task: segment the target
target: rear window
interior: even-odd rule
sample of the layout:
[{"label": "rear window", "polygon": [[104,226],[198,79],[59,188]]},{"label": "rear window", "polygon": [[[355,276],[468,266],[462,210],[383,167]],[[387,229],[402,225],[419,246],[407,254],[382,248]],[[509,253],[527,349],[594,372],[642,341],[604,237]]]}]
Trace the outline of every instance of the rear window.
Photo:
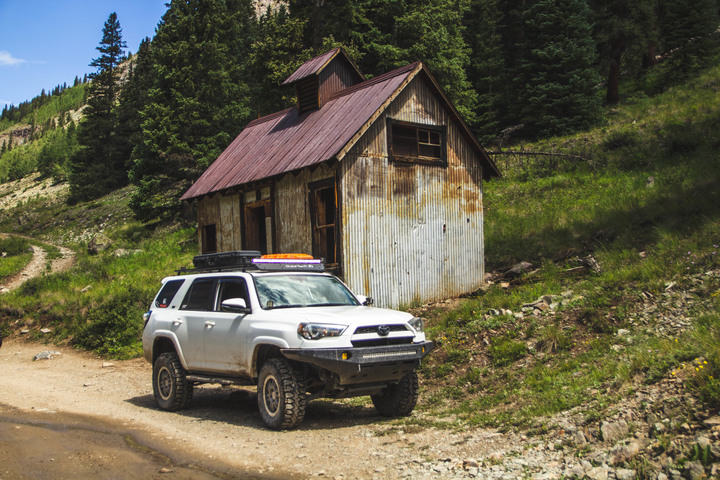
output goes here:
[{"label": "rear window", "polygon": [[183,310],[208,311],[212,311],[215,289],[215,280],[211,278],[201,278],[194,281],[184,299],[180,308]]},{"label": "rear window", "polygon": [[184,280],[171,280],[166,282],[157,296],[155,302],[155,306],[159,308],[167,308],[170,304],[178,291],[184,282]]}]

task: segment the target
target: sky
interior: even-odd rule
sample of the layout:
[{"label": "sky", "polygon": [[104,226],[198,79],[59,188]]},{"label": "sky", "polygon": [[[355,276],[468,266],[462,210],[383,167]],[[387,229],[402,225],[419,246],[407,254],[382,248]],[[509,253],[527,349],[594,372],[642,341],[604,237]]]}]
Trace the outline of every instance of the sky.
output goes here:
[{"label": "sky", "polygon": [[167,9],[166,4],[171,0],[0,0],[0,110],[4,105],[19,104],[41,94],[43,88],[47,92],[64,83],[72,86],[74,79],[96,71],[88,64],[100,55],[96,49],[101,41],[104,23],[112,12],[116,12],[122,31],[122,36],[127,45],[126,51],[136,53],[142,38],[154,36],[156,26]]}]

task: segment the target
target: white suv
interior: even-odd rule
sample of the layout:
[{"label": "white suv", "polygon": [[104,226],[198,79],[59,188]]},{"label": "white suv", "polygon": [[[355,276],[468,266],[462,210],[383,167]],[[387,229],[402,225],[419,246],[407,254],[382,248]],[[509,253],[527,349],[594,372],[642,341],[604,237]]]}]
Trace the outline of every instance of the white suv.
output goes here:
[{"label": "white suv", "polygon": [[307,401],[321,397],[337,398],[370,395],[377,410],[384,416],[402,416],[412,413],[418,397],[418,381],[416,369],[434,345],[425,339],[422,320],[404,312],[371,307],[372,299],[354,295],[336,276],[323,272],[322,261],[303,258],[260,258],[259,252],[232,252],[194,257],[195,270],[180,269],[179,275],[163,279],[162,286],[145,318],[143,341],[144,356],[153,366],[153,390],[158,405],[165,410],[180,410],[189,404],[195,383],[257,385],[259,410],[265,424],[274,429],[290,429],[302,423]]}]

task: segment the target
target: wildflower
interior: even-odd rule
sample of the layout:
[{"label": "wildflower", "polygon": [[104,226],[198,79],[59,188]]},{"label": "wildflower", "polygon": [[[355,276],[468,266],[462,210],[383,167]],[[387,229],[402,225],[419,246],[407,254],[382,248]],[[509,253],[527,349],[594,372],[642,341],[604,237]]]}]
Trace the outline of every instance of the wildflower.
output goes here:
[{"label": "wildflower", "polygon": [[709,363],[706,361],[702,362],[706,365]]},{"label": "wildflower", "polygon": [[696,367],[695,370],[699,372],[699,368]]},{"label": "wildflower", "polygon": [[673,371],[672,374],[674,376],[676,376],[676,372]]}]

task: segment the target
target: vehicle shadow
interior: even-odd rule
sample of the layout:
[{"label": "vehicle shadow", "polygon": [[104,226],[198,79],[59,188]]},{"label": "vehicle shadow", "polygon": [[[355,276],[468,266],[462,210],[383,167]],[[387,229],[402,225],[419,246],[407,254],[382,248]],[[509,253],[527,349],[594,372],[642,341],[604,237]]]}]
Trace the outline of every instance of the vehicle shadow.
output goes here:
[{"label": "vehicle shadow", "polygon": [[[260,417],[257,404],[257,395],[254,389],[229,386],[221,386],[213,387],[203,386],[195,388],[192,401],[188,408],[172,413],[204,421],[216,421],[234,425],[267,430]],[[304,422],[295,430],[306,431],[336,429],[342,427],[365,425],[382,422],[386,419],[377,413],[369,397],[362,397],[367,401],[360,405],[357,398],[353,399],[353,405],[341,400],[319,399],[308,402]],[[154,410],[160,410],[152,394],[129,398],[125,401],[138,407]]]}]

